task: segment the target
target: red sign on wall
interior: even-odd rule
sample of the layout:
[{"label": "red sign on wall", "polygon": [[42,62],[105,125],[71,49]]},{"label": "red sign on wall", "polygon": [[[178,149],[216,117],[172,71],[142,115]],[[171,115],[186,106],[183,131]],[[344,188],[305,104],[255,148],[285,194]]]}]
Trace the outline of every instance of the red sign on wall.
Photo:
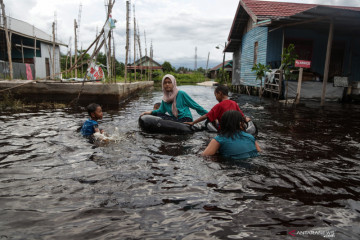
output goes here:
[{"label": "red sign on wall", "polygon": [[311,61],[301,60],[295,60],[295,67],[310,68],[311,66]]}]

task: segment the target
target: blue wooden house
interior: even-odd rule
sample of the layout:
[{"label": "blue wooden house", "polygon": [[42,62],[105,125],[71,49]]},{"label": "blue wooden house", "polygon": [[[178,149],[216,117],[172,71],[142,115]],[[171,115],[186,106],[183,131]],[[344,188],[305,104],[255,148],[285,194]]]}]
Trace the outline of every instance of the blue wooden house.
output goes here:
[{"label": "blue wooden house", "polygon": [[233,70],[232,85],[260,86],[260,81],[256,81],[255,73],[251,69],[257,63],[269,65],[274,69],[279,68],[281,64],[281,55],[284,48],[293,43],[299,59],[311,61],[311,67],[308,71],[317,77],[307,79],[305,83],[318,91],[317,95],[321,95],[323,90],[327,95],[333,86],[332,80],[335,76],[346,77],[349,82],[360,82],[360,7],[344,7],[323,5],[247,0],[240,0],[228,38],[228,42],[224,51],[233,53]]}]

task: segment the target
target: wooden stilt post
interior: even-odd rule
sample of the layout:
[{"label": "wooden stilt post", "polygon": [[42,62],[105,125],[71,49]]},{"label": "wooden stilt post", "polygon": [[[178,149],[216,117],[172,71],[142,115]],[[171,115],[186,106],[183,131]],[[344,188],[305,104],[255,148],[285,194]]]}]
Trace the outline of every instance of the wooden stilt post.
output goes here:
[{"label": "wooden stilt post", "polygon": [[53,22],[52,27],[53,25],[52,29],[53,27],[53,52],[52,56],[53,54],[52,59],[52,73],[51,75],[53,80],[55,77],[55,22]]},{"label": "wooden stilt post", "polygon": [[[149,65],[147,65],[145,69],[145,79],[146,81],[150,80],[148,78]],[[147,57],[147,48],[146,35],[146,31],[144,30],[145,47],[145,57]],[[147,72],[146,70],[147,68]]]},{"label": "wooden stilt post", "polygon": [[[82,79],[83,75],[83,67],[84,65],[82,63],[81,68],[81,72],[80,76]],[[81,51],[80,51],[82,55],[82,45],[81,47]]]},{"label": "wooden stilt post", "polygon": [[[72,68],[72,60],[71,47],[69,52],[70,58],[70,68]],[[73,77],[73,72],[71,69],[70,73],[72,73],[70,75],[72,79]]]},{"label": "wooden stilt post", "polygon": [[140,57],[139,66],[140,64],[140,72],[141,80],[142,82],[143,72],[143,66],[142,61],[143,59],[141,46],[140,35],[139,28],[139,24],[137,24],[137,38],[139,51]]},{"label": "wooden stilt post", "polygon": [[36,44],[37,40],[35,32],[35,28],[33,25],[33,33],[35,38],[34,41],[34,69],[33,78],[35,81],[36,77]]},{"label": "wooden stilt post", "polygon": [[297,90],[296,98],[295,102],[297,105],[300,101],[301,91],[301,87],[303,75],[303,69],[301,66],[299,73],[298,83]]},{"label": "wooden stilt post", "polygon": [[136,82],[137,75],[136,72],[136,25],[135,10],[135,5],[133,5],[134,22],[134,81]]},{"label": "wooden stilt post", "polygon": [[112,35],[113,47],[113,57],[112,61],[113,65],[113,71],[114,83],[116,83],[116,65],[115,50],[115,45],[114,38],[114,34]]},{"label": "wooden stilt post", "polygon": [[24,52],[23,45],[23,41],[21,38],[21,45],[22,59],[22,63],[24,63]]},{"label": "wooden stilt post", "polygon": [[279,93],[278,98],[279,100],[282,94],[282,88],[283,74],[283,70],[280,70],[279,81]]},{"label": "wooden stilt post", "polygon": [[7,49],[8,58],[9,64],[9,68],[10,80],[14,79],[13,78],[13,70],[12,61],[11,44],[11,40],[9,38],[9,34],[7,26],[7,18],[5,12],[5,6],[3,2],[3,0],[0,0],[2,10],[3,20],[4,28],[6,37]]},{"label": "wooden stilt post", "polygon": [[[74,60],[76,64],[77,62],[77,29],[76,31],[77,27],[77,23],[75,18],[74,20],[74,35],[75,39],[74,37],[75,49],[75,55]],[[77,66],[75,66],[75,78],[77,78]]]},{"label": "wooden stilt post", "polygon": [[129,42],[129,3],[130,5],[129,1],[126,1],[126,32],[126,46],[125,63],[125,72],[124,76],[125,80],[125,84],[127,81],[127,75],[128,59]]},{"label": "wooden stilt post", "polygon": [[332,45],[333,37],[334,25],[334,21],[335,20],[331,19],[330,24],[329,34],[328,38],[327,49],[325,65],[324,74],[323,84],[321,100],[321,106],[324,106],[325,99],[326,93],[326,86],[328,81],[329,71],[330,62]]},{"label": "wooden stilt post", "polygon": [[67,73],[68,75],[67,68],[68,58],[69,56],[67,52],[65,63],[65,71],[66,77],[67,79]]}]

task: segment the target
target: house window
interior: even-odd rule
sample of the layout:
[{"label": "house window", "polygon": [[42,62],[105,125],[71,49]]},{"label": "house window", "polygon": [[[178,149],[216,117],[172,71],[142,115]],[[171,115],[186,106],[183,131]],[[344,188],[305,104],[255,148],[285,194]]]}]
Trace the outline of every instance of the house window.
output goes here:
[{"label": "house window", "polygon": [[255,42],[254,45],[254,54],[253,65],[256,65],[257,64],[258,50],[258,42]]}]

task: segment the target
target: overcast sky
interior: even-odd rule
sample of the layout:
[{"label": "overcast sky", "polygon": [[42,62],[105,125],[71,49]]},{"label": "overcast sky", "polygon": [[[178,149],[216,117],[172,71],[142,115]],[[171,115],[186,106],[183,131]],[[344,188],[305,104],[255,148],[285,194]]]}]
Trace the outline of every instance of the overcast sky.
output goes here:
[{"label": "overcast sky", "polygon": [[[145,51],[144,30],[146,31],[147,45],[149,56],[150,43],[152,39],[154,51],[154,60],[162,64],[165,60],[177,67],[182,66],[194,68],[195,56],[195,47],[197,47],[197,67],[206,67],[208,52],[210,52],[209,68],[222,62],[222,49],[214,48],[219,44],[224,44],[228,36],[239,0],[132,0],[131,3],[135,5],[136,16],[140,29],[143,56]],[[82,10],[80,26],[80,40],[79,45],[86,49],[95,38],[96,28],[101,29],[106,18],[104,0],[4,0],[6,13],[12,17],[25,21],[50,34],[52,31],[51,27],[56,11],[58,26],[58,39],[67,44],[72,35],[72,49],[74,49],[74,19],[78,19],[79,5],[82,4]],[[116,56],[119,61],[124,62],[125,56],[126,0],[116,0],[112,16],[117,20],[115,32],[115,38]],[[360,0],[277,0],[277,1],[349,6],[355,6],[360,7]],[[232,59],[232,54],[227,52],[226,59]],[[62,48],[62,53],[66,52],[67,48]],[[133,44],[131,48],[133,60]]]}]

